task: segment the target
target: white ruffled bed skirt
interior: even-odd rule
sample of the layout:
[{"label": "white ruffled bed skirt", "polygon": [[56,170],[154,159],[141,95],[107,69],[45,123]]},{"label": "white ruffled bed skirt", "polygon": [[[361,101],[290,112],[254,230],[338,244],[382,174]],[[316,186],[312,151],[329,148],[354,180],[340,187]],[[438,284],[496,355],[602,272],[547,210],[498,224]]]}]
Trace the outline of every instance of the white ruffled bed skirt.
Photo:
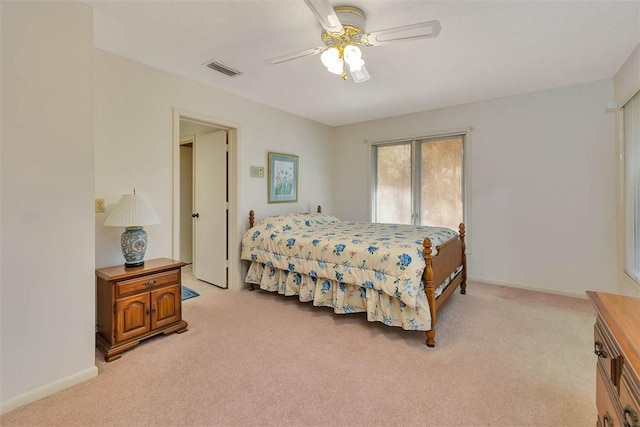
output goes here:
[{"label": "white ruffled bed skirt", "polygon": [[[313,302],[313,306],[321,306],[330,307],[338,314],[366,312],[368,321],[375,322],[381,322],[389,326],[401,327],[406,330],[413,330],[426,331],[432,328],[429,307],[424,289],[420,289],[415,307],[411,307],[394,297],[375,289],[338,282],[334,280],[313,277],[304,274],[277,269],[257,262],[252,262],[248,271],[246,278],[247,283],[258,285],[264,290],[281,294],[287,296],[297,295],[301,302]],[[440,294],[449,282],[449,279],[436,290],[436,295]]]}]

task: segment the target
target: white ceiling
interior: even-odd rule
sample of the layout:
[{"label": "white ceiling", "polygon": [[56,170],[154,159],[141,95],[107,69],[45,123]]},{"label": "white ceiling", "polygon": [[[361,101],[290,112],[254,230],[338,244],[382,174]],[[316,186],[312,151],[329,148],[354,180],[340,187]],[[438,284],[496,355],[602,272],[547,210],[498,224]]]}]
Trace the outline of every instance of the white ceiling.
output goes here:
[{"label": "white ceiling", "polygon": [[[440,21],[442,30],[438,38],[400,42],[388,45],[363,48],[363,57],[372,79],[359,85],[327,72],[316,55],[274,65],[264,62],[269,58],[322,45],[320,38],[322,28],[303,0],[121,1],[85,0],[94,10],[95,46],[99,48],[328,125],[335,126],[610,78],[614,75],[640,41],[640,1],[479,1],[365,0],[331,1],[334,6],[348,4],[361,8],[367,16],[366,32],[435,19]],[[205,67],[210,60],[218,60],[244,73],[232,79]]]}]

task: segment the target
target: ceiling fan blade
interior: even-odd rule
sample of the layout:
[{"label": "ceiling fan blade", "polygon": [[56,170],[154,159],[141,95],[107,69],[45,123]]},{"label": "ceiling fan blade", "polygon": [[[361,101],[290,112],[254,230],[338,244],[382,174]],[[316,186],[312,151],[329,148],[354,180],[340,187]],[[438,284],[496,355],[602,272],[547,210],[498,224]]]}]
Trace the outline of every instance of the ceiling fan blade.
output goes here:
[{"label": "ceiling fan blade", "polygon": [[424,38],[433,38],[439,35],[441,28],[439,21],[433,20],[409,25],[401,26],[373,32],[366,34],[366,45],[371,46],[376,46],[392,42],[414,40]]},{"label": "ceiling fan blade", "polygon": [[343,31],[343,28],[333,8],[329,2],[329,0],[304,0],[307,5],[315,15],[322,26],[327,32],[335,33],[339,33]]},{"label": "ceiling fan blade", "polygon": [[366,81],[370,79],[370,76],[364,65],[363,65],[360,70],[354,72],[350,70],[348,66],[346,67],[348,71],[348,73],[352,80],[356,83],[361,83]]},{"label": "ceiling fan blade", "polygon": [[268,63],[273,64],[277,64],[304,57],[309,56],[316,55],[326,50],[326,47],[316,47],[284,55],[273,58],[267,60]]}]

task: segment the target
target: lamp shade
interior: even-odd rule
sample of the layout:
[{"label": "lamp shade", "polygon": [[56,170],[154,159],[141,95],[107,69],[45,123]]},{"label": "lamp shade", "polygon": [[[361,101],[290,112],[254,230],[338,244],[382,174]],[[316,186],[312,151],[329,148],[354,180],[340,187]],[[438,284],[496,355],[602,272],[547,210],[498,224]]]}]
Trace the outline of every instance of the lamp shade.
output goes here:
[{"label": "lamp shade", "polygon": [[160,218],[147,197],[145,195],[129,194],[125,194],[121,198],[118,204],[111,212],[104,223],[105,226],[126,227],[151,225],[160,223]]}]

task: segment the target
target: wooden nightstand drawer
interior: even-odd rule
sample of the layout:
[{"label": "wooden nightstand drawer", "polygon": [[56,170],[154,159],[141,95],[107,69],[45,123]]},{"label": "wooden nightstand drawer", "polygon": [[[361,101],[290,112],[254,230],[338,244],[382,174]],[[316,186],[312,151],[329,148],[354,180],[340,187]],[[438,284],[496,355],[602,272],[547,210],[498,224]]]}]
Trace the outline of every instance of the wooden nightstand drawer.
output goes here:
[{"label": "wooden nightstand drawer", "polygon": [[159,273],[125,281],[117,282],[116,286],[117,292],[117,297],[119,297],[146,290],[163,286],[179,284],[179,271],[177,270]]},{"label": "wooden nightstand drawer", "polygon": [[594,352],[598,357],[598,362],[606,372],[607,380],[612,382],[615,387],[618,387],[619,383],[619,357],[620,355],[608,334],[605,327],[600,324],[600,322],[596,322],[594,330]]}]

